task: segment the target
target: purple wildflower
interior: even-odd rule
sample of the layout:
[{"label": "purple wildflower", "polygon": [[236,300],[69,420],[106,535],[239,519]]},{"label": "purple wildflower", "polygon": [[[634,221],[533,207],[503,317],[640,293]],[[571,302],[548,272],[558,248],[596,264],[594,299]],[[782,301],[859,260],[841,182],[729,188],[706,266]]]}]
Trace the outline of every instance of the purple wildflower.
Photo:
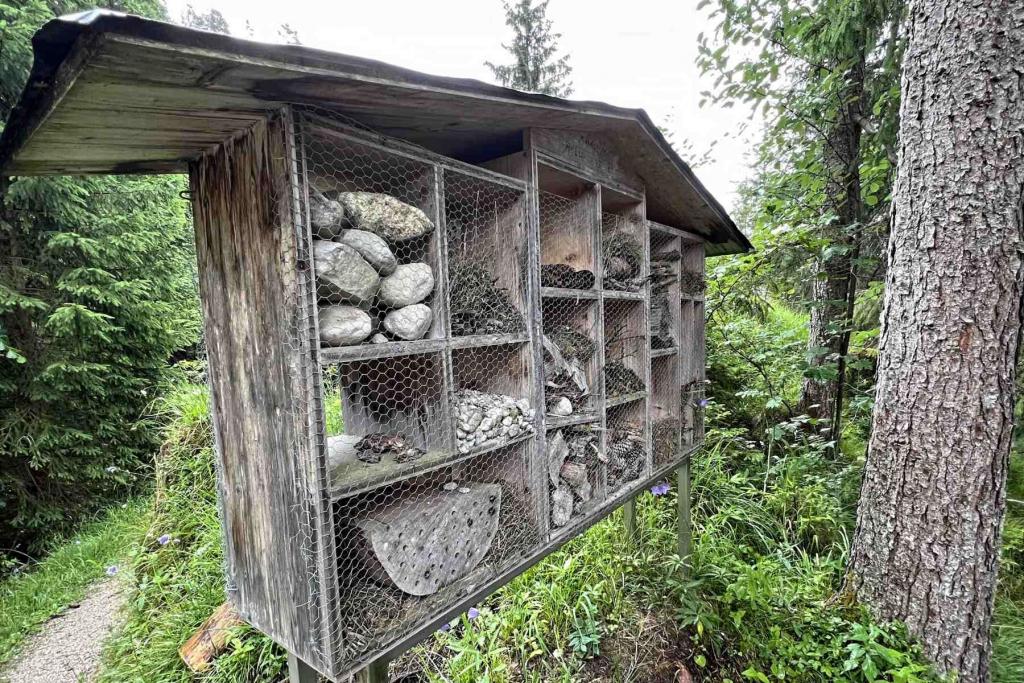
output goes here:
[{"label": "purple wildflower", "polygon": [[118,572],[118,565],[111,565],[106,568],[106,574],[109,576],[115,576]]},{"label": "purple wildflower", "polygon": [[472,620],[478,617],[480,613],[478,609],[472,606],[467,613],[468,620]]},{"label": "purple wildflower", "polygon": [[450,623],[446,622],[440,626],[438,630],[441,632],[445,632],[449,631],[451,627]]},{"label": "purple wildflower", "polygon": [[661,482],[651,487],[650,491],[653,495],[657,496],[661,496],[667,494],[671,486],[666,482]]},{"label": "purple wildflower", "polygon": [[157,539],[158,544],[162,546],[168,544],[171,540],[170,534],[164,534]]},{"label": "purple wildflower", "polygon": [[706,408],[709,402],[710,401],[706,398],[702,398],[699,403],[700,408]]}]

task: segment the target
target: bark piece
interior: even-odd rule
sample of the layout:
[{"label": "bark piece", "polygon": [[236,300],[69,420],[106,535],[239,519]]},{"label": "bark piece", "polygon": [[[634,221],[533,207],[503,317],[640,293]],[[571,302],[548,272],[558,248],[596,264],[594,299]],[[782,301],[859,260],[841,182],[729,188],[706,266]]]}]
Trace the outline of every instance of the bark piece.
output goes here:
[{"label": "bark piece", "polygon": [[409,497],[375,510],[366,511],[353,521],[363,535],[368,555],[368,565],[378,580],[392,582],[402,591],[415,596],[429,595],[464,576],[477,567],[487,553],[497,531],[501,510],[502,492],[499,484],[469,483],[462,486],[467,492],[441,490]]},{"label": "bark piece", "polygon": [[200,627],[179,649],[179,655],[189,670],[195,673],[202,673],[208,670],[214,658],[226,647],[234,628],[244,623],[233,607],[229,602],[225,602],[216,609],[203,623]]}]

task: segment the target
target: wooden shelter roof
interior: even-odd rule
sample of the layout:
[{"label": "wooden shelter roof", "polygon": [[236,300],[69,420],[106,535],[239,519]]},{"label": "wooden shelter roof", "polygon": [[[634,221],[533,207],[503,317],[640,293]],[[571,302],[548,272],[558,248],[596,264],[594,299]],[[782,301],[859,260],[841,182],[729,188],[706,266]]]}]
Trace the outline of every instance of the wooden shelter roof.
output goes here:
[{"label": "wooden shelter roof", "polygon": [[473,80],[433,76],[375,61],[300,46],[264,44],[108,11],[94,10],[49,21],[33,38],[34,62],[28,82],[0,138],[0,170],[9,175],[184,172],[189,161],[245,129],[285,102],[320,105],[384,134],[408,140],[439,153],[474,163],[518,151],[526,127],[573,131],[614,152],[622,164],[645,183],[648,218],[705,236],[709,255],[748,251],[751,243],[673,149],[643,110],[522,92]]}]

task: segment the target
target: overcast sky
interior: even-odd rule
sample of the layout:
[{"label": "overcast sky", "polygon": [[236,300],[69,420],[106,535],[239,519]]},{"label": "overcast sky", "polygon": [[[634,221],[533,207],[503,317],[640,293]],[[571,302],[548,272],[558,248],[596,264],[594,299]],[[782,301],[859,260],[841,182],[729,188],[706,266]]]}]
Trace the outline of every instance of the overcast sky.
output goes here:
[{"label": "overcast sky", "polygon": [[[712,163],[697,168],[697,175],[727,208],[733,208],[736,185],[747,176],[751,135],[737,136],[747,114],[737,109],[699,108],[700,92],[711,84],[700,75],[695,65],[697,33],[710,29],[705,12],[696,11],[697,0],[633,0],[611,3],[577,0],[550,0],[548,15],[561,35],[560,48],[570,55],[575,99],[598,100],[621,106],[645,108],[655,122],[674,132],[673,141],[690,140],[695,151],[701,152],[716,138]],[[246,0],[166,0],[171,17],[179,20],[188,3],[201,12],[215,7],[227,18],[233,34],[245,37],[247,19],[257,40],[278,42],[277,26],[286,22],[295,29],[304,45],[380,60],[432,74],[493,81],[484,61],[501,63],[509,59],[501,44],[510,40],[500,0],[406,1],[289,0],[275,3],[256,3]]]}]

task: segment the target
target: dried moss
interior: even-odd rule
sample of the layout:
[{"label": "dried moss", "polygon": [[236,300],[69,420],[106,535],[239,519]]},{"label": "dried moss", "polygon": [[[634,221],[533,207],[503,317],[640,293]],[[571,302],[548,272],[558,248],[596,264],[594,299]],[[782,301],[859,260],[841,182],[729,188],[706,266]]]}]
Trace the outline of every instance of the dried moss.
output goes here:
[{"label": "dried moss", "polygon": [[663,418],[655,421],[652,426],[652,433],[654,460],[656,466],[666,464],[670,462],[677,457],[680,431],[680,421],[676,418]]},{"label": "dried moss", "polygon": [[481,267],[465,263],[454,263],[450,269],[450,316],[453,335],[461,336],[485,334],[509,334],[524,331],[525,327],[522,315],[510,299],[507,290],[497,286],[493,277]]},{"label": "dried moss", "polygon": [[563,325],[557,327],[546,336],[557,346],[566,360],[576,360],[582,363],[588,362],[593,356],[596,349],[596,342],[588,336],[568,325]]},{"label": "dried moss", "polygon": [[612,362],[605,365],[604,372],[606,395],[611,398],[641,391],[645,388],[643,381],[635,372],[620,363]]},{"label": "dried moss", "polygon": [[696,295],[705,293],[706,286],[703,273],[683,272],[680,278],[680,290],[682,294],[689,295]]}]

